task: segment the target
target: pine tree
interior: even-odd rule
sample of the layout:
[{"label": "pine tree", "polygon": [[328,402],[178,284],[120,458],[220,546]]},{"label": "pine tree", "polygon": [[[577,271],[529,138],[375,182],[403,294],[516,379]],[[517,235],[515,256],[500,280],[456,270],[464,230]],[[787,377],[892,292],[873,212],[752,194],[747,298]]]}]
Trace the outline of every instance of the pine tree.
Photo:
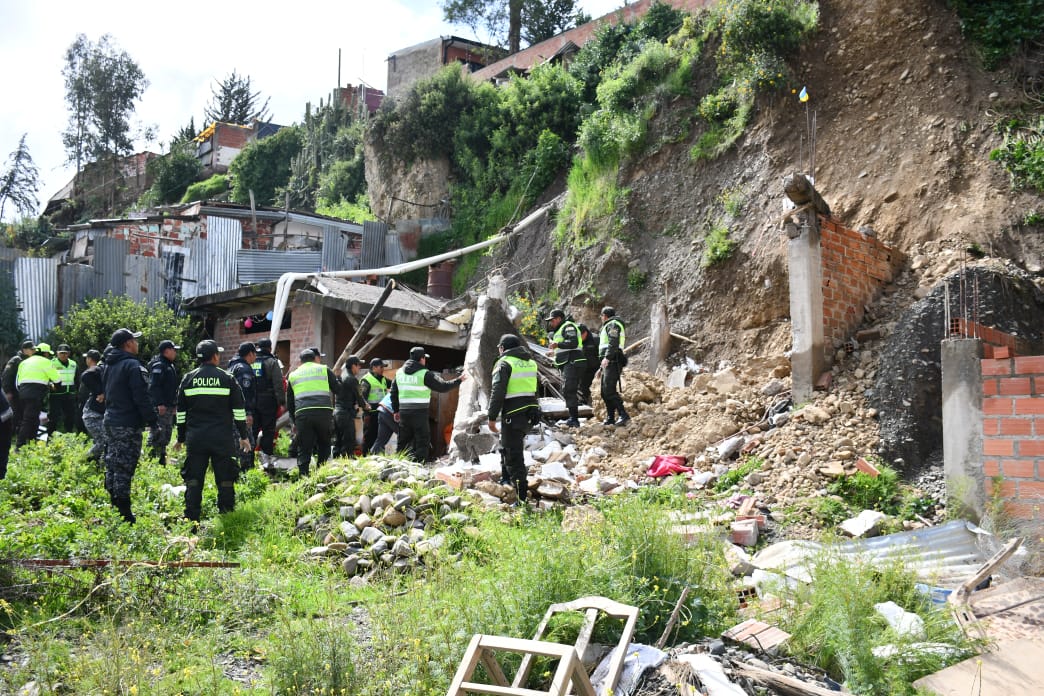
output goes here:
[{"label": "pine tree", "polygon": [[269,118],[268,109],[269,99],[265,98],[262,105],[260,92],[252,92],[250,76],[240,77],[234,71],[219,83],[216,89],[212,89],[212,99],[205,111],[206,123],[219,122],[248,125],[255,121],[265,121]]},{"label": "pine tree", "polygon": [[39,188],[38,171],[26,146],[26,134],[23,134],[16,149],[9,157],[9,165],[0,176],[0,220],[2,220],[7,202],[10,201],[18,211],[25,215],[34,214],[39,202],[36,194]]}]

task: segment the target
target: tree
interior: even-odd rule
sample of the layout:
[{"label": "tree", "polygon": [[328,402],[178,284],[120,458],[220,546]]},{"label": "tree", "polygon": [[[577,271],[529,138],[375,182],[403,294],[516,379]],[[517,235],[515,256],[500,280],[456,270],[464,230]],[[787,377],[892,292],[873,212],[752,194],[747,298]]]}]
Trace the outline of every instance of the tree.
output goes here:
[{"label": "tree", "polygon": [[147,172],[153,179],[152,192],[157,203],[173,203],[180,200],[188,187],[202,174],[202,167],[189,143],[176,143],[169,153],[151,160],[146,165]]},{"label": "tree", "polygon": [[265,98],[262,105],[260,92],[254,92],[251,88],[251,80],[250,76],[240,77],[234,71],[222,80],[212,92],[212,99],[205,111],[206,122],[221,122],[248,125],[255,121],[264,121],[269,118],[268,109],[269,98]]},{"label": "tree", "polygon": [[13,278],[13,273],[2,273],[0,277],[0,356],[7,357],[15,353],[25,338],[24,326],[18,305]]},{"label": "tree", "polygon": [[230,164],[229,173],[234,180],[231,197],[232,201],[239,203],[250,203],[249,192],[253,191],[258,205],[281,205],[282,201],[276,201],[277,190],[287,185],[291,172],[291,161],[300,152],[302,144],[299,127],[287,127],[279,130],[275,135],[249,143]]},{"label": "tree", "polygon": [[580,16],[576,6],[576,0],[444,0],[442,5],[445,20],[452,24],[460,24],[468,27],[477,34],[484,33],[489,37],[490,42],[507,47],[511,53],[519,52],[523,38],[529,44],[537,43],[572,27]]},{"label": "tree", "polygon": [[71,46],[67,49],[65,57],[66,64],[62,71],[65,81],[66,101],[70,114],[69,126],[63,133],[62,138],[67,154],[67,163],[75,163],[77,173],[80,172],[88,151],[91,96],[88,75],[88,65],[91,59],[92,46],[85,35],[79,34]]},{"label": "tree", "polygon": [[18,211],[25,215],[29,215],[35,212],[39,202],[36,194],[39,187],[38,172],[26,145],[26,134],[23,134],[15,151],[11,153],[8,159],[9,164],[0,176],[0,220],[2,220],[7,202],[10,201]]}]

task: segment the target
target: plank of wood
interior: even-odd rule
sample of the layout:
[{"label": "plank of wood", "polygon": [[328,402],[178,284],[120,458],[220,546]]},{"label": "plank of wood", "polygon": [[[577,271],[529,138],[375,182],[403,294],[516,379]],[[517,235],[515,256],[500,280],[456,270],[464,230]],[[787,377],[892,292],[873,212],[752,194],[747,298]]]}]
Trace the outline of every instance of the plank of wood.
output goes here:
[{"label": "plank of wood", "polygon": [[940,696],[966,696],[971,693],[977,696],[1012,696],[1016,694],[1039,694],[1044,680],[1044,639],[1034,638],[999,642],[994,651],[974,657],[922,678],[914,682],[914,686],[929,690]]}]

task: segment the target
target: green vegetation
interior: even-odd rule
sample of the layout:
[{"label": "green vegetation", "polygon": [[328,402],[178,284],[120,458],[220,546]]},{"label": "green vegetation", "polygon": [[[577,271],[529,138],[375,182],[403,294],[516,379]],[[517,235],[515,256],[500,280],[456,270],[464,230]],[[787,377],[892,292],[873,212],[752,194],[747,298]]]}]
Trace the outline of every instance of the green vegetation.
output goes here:
[{"label": "green vegetation", "polygon": [[291,126],[280,130],[272,136],[249,143],[232,162],[229,168],[229,175],[232,182],[231,200],[237,203],[246,204],[250,202],[249,192],[253,191],[257,205],[282,205],[283,201],[278,199],[277,193],[289,183],[291,172],[291,162],[302,149],[301,127]]},{"label": "green vegetation", "polygon": [[291,160],[291,175],[286,187],[292,206],[312,210],[335,208],[343,204],[350,204],[366,194],[363,154],[363,138],[364,120],[356,118],[341,101],[325,103],[320,101],[319,108],[313,111],[310,104],[306,106],[304,121],[299,127],[302,141],[301,151]]},{"label": "green vegetation", "polygon": [[719,492],[725,492],[741,482],[747,475],[759,469],[764,465],[764,461],[757,457],[747,457],[737,466],[731,469],[719,478],[715,485],[715,490]]},{"label": "green vegetation", "polygon": [[335,204],[320,203],[315,209],[318,214],[350,220],[357,223],[376,220],[377,218],[370,208],[367,195],[362,194],[353,202],[347,202],[343,198]]},{"label": "green vegetation", "polygon": [[217,196],[226,193],[229,189],[229,176],[221,174],[216,174],[207,179],[188,186],[181,200],[182,203],[212,199]]},{"label": "green vegetation", "polygon": [[73,307],[63,317],[61,325],[53,329],[48,338],[52,345],[68,343],[76,356],[91,348],[104,349],[116,329],[125,328],[142,332],[139,342],[139,358],[146,361],[154,355],[160,342],[168,339],[186,348],[179,352],[179,368],[183,371],[196,362],[191,357],[195,345],[202,336],[201,327],[190,317],[177,315],[165,305],[150,305],[145,302],[136,303],[127,296],[115,296],[111,294],[101,298],[93,298]]},{"label": "green vegetation", "polygon": [[1005,137],[1002,146],[991,151],[990,159],[1001,163],[1010,174],[1013,187],[1017,189],[1029,189],[1044,194],[1044,115],[1038,115],[1035,120],[1026,121],[1014,118],[997,125],[997,130]]},{"label": "green vegetation", "polygon": [[202,173],[202,167],[190,145],[179,144],[166,155],[150,160],[146,166],[147,172],[154,180],[150,193],[154,204],[177,203],[186,193],[186,189],[193,184]]},{"label": "green vegetation", "polygon": [[648,274],[640,269],[636,268],[633,268],[628,271],[627,283],[628,289],[635,293],[639,292],[645,288],[648,280]]},{"label": "green vegetation", "polygon": [[735,242],[730,239],[728,226],[719,221],[712,226],[705,238],[705,246],[701,264],[705,269],[723,263],[730,258],[735,247]]},{"label": "green vegetation", "polygon": [[1044,0],[951,0],[951,4],[960,16],[962,33],[977,44],[982,52],[983,63],[989,69],[994,69],[1024,46],[1044,36],[1044,23],[1040,22],[1044,14]]}]

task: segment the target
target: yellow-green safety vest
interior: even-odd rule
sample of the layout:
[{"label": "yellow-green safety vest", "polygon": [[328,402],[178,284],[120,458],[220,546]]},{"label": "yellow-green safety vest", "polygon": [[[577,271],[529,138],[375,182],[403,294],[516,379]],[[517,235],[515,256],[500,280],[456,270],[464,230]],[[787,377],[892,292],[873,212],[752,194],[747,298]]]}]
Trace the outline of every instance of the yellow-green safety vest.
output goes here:
[{"label": "yellow-green safety vest", "polygon": [[610,323],[618,323],[620,331],[619,336],[618,349],[622,351],[626,345],[625,340],[625,328],[623,323],[613,318],[608,321],[602,326],[599,337],[599,355],[605,357],[610,346],[610,342],[607,329]]},{"label": "yellow-green safety vest", "polygon": [[413,407],[430,404],[431,390],[424,383],[424,378],[428,371],[425,367],[411,374],[406,374],[405,370],[399,370],[395,377],[395,381],[398,386],[399,405],[401,410],[404,405]]},{"label": "yellow-green safety vest", "polygon": [[68,393],[72,391],[75,384],[75,378],[77,366],[76,362],[70,358],[67,365],[63,365],[58,358],[53,358],[51,362],[54,367],[59,374],[61,387],[57,393]]},{"label": "yellow-green safety vest", "polygon": [[362,379],[370,385],[370,387],[367,398],[367,402],[372,405],[378,404],[387,392],[384,381],[378,378],[371,373],[367,373]]},{"label": "yellow-green safety vest", "polygon": [[[537,393],[538,384],[537,377],[537,363],[533,360],[504,355],[500,358],[494,368],[494,374],[498,370],[500,361],[508,363],[511,367],[511,372],[506,388],[504,413],[509,414],[532,406]],[[520,404],[519,399],[524,399],[524,403]]]},{"label": "yellow-green safety vest", "polygon": [[293,392],[295,404],[295,411],[317,408],[332,409],[333,397],[329,384],[326,365],[315,363],[305,363],[288,375],[288,382]]},{"label": "yellow-green safety vest", "polygon": [[568,349],[556,349],[555,356],[555,364],[557,368],[568,362],[576,362],[585,360],[583,352],[583,341],[580,330],[577,324],[571,321],[563,321],[551,338],[553,343],[560,344],[564,338],[563,334],[564,330],[567,326],[572,326],[575,331],[577,339],[577,347]]},{"label": "yellow-green safety vest", "polygon": [[47,386],[51,383],[60,383],[60,378],[50,359],[37,355],[33,355],[19,363],[16,379],[16,386],[35,384]]}]

